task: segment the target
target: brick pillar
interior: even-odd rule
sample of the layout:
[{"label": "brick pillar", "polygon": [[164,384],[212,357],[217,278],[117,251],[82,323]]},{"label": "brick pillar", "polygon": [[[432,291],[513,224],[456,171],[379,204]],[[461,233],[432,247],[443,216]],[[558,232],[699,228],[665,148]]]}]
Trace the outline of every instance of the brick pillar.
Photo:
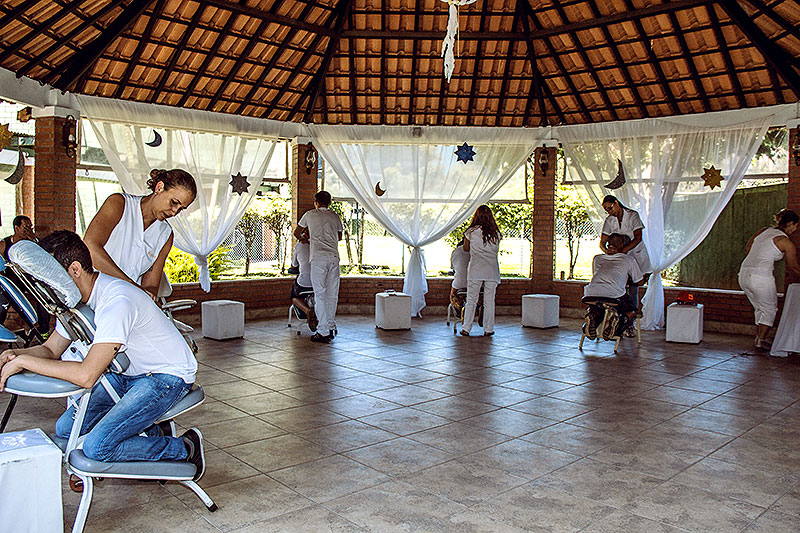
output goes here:
[{"label": "brick pillar", "polygon": [[[55,230],[64,229],[75,230],[76,205],[76,157],[67,155],[63,140],[63,130],[66,120],[63,116],[41,115],[36,117],[35,138],[36,154],[34,176],[33,203],[33,218],[39,237],[45,236]],[[73,112],[73,117],[79,115]]]},{"label": "brick pillar", "polygon": [[[554,258],[555,202],[555,183],[557,148],[553,147],[541,147],[534,150],[534,181],[533,204],[532,253],[532,292],[543,293],[551,292],[553,279]],[[546,154],[548,163],[546,169],[542,168],[541,162],[542,153]]]},{"label": "brick pillar", "polygon": [[308,148],[309,139],[296,138],[292,145],[292,175],[291,179],[292,189],[292,227],[296,227],[297,223],[304,213],[309,210],[314,208],[314,196],[318,189],[318,163],[314,164],[310,170],[307,170],[306,163],[307,153],[311,150],[318,156],[315,148]]},{"label": "brick pillar", "polygon": [[[788,192],[787,207],[800,214],[800,165],[795,156],[795,147],[800,148],[800,126],[796,125],[789,129],[789,151]],[[788,288],[789,283],[795,283],[800,282],[800,278],[793,275],[787,268],[785,278],[785,284]],[[790,237],[799,251],[800,249],[800,229]]]}]

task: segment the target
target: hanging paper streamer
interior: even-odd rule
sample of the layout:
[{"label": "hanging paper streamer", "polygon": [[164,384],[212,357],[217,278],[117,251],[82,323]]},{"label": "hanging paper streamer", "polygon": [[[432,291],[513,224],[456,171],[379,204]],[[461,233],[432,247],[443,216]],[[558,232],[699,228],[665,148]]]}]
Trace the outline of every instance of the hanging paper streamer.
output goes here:
[{"label": "hanging paper streamer", "polygon": [[449,13],[446,36],[443,41],[441,56],[444,57],[444,75],[447,81],[449,82],[453,73],[455,64],[455,46],[459,28],[458,21],[458,6],[473,4],[476,0],[442,0],[449,4]]}]

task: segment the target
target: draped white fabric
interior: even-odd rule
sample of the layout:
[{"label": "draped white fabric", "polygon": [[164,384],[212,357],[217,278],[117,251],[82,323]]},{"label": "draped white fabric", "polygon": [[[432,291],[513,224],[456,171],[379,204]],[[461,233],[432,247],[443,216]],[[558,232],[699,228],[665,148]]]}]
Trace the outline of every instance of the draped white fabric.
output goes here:
[{"label": "draped white fabric", "polygon": [[[643,329],[658,329],[664,326],[664,296],[660,272],[680,261],[702,242],[739,184],[773,119],[772,114],[744,123],[731,123],[737,115],[721,114],[704,126],[687,125],[679,120],[654,119],[559,128],[559,136],[568,158],[568,167],[573,180],[582,184],[591,201],[589,209],[593,221],[600,230],[606,215],[601,206],[602,198],[607,194],[613,194],[626,206],[638,211],[644,225],[643,237],[654,271],[643,299]],[[711,165],[720,170],[724,179],[719,187],[712,190],[705,185],[701,176]],[[616,191],[603,187],[617,175],[618,159],[622,162],[627,183]]]},{"label": "draped white fabric", "polygon": [[[206,292],[210,291],[210,276],[208,268],[208,257],[234,229],[261,184],[277,140],[226,133],[207,133],[195,128],[183,129],[191,125],[184,114],[181,120],[183,128],[170,128],[163,116],[157,126],[163,139],[161,144],[155,147],[145,144],[154,137],[150,113],[146,108],[133,107],[124,102],[107,101],[106,105],[120,104],[120,116],[124,117],[125,122],[97,119],[92,113],[95,108],[91,105],[82,105],[82,111],[90,123],[124,191],[133,194],[148,194],[146,184],[151,169],[158,168],[168,169],[181,168],[193,175],[197,183],[198,196],[188,209],[170,220],[175,236],[175,246],[194,256],[199,269],[200,285]],[[242,194],[233,192],[230,181],[239,173],[247,178],[248,190]]]},{"label": "draped white fabric", "polygon": [[[550,133],[549,129],[403,127],[309,126],[310,136],[324,159],[357,200],[395,237],[413,248],[406,271],[403,291],[412,296],[412,315],[417,315],[424,308],[427,289],[425,262],[421,247],[438,240],[446,235],[496,193],[524,162],[541,138]],[[465,141],[475,150],[474,160],[466,164],[458,161],[454,152]],[[376,195],[376,186],[387,191],[381,196]]]}]

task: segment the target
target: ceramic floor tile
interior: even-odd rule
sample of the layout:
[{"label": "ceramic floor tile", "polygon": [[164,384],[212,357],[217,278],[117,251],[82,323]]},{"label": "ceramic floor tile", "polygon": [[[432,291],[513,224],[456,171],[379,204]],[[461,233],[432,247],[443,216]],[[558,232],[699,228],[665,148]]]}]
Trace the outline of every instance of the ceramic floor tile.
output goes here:
[{"label": "ceramic floor tile", "polygon": [[348,420],[334,424],[300,432],[297,435],[305,439],[340,453],[397,438],[397,435],[355,420]]},{"label": "ceramic floor tile", "polygon": [[520,439],[513,439],[459,458],[460,461],[502,470],[517,476],[529,479],[534,479],[578,460],[578,456],[549,448]]},{"label": "ceramic floor tile", "polygon": [[393,440],[363,447],[343,454],[348,457],[382,472],[395,476],[413,473],[418,471],[453,459],[455,455],[407,438],[398,438]]},{"label": "ceramic floor tile", "polygon": [[367,531],[320,505],[316,505],[298,511],[290,512],[274,518],[257,522],[245,527],[233,530],[237,533],[275,533],[298,532],[339,533],[366,533]]},{"label": "ceramic floor tile", "polygon": [[455,422],[412,434],[407,438],[432,446],[449,453],[460,454],[470,453],[509,440],[509,436],[479,428],[463,423]]},{"label": "ceramic floor tile", "polygon": [[360,419],[363,422],[400,435],[407,435],[453,422],[451,420],[434,414],[408,407],[405,407],[364,417]]},{"label": "ceramic floor tile", "polygon": [[798,519],[800,519],[800,486],[795,486],[795,488],[780,498],[770,509],[771,510],[778,511],[785,514],[793,516]]},{"label": "ceramic floor tile", "polygon": [[618,510],[593,523],[586,528],[581,530],[581,533],[677,533],[686,531],[669,525],[626,512],[627,511]]},{"label": "ceramic floor tile", "polygon": [[311,461],[334,454],[331,450],[292,435],[284,435],[249,443],[235,446],[224,449],[230,454],[241,461],[264,473]]}]

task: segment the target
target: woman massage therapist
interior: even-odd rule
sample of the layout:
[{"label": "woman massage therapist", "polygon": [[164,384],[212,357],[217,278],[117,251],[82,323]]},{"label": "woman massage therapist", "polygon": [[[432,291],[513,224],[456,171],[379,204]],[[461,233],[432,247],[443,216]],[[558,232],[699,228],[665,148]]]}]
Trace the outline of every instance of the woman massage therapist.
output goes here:
[{"label": "woman massage therapist", "polygon": [[173,244],[173,231],[167,220],[186,208],[194,201],[197,191],[195,180],[189,173],[180,169],[167,170],[153,169],[147,184],[152,193],[145,196],[117,193],[108,197],[89,225],[83,239],[90,251],[95,268],[102,272],[138,285],[154,299],[157,295],[165,262]]}]

